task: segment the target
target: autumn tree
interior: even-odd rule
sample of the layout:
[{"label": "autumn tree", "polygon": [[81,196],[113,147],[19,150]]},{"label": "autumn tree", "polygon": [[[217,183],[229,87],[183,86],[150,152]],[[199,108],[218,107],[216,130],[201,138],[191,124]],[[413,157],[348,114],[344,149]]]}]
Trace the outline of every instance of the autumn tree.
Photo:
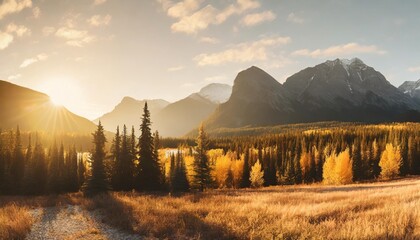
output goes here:
[{"label": "autumn tree", "polygon": [[391,179],[397,177],[400,172],[400,168],[402,163],[402,159],[401,155],[400,148],[399,146],[395,147],[391,143],[387,143],[386,147],[381,156],[379,164],[381,171],[380,176],[385,179]]},{"label": "autumn tree", "polygon": [[347,147],[345,150],[337,155],[333,153],[327,157],[325,163],[324,162],[323,175],[324,183],[329,184],[345,184],[352,183],[353,179],[352,161],[350,157],[350,151]]},{"label": "autumn tree", "polygon": [[208,143],[209,145],[207,134],[205,133],[203,124],[201,124],[199,128],[198,136],[196,142],[197,143],[196,152],[194,159],[193,166],[194,173],[193,174],[193,186],[201,191],[210,186],[213,182],[211,174],[211,168],[209,160],[207,156]]},{"label": "autumn tree", "polygon": [[139,150],[138,154],[139,156],[139,161],[137,173],[138,175],[136,183],[137,190],[150,191],[154,191],[163,189],[162,179],[163,179],[159,163],[155,154],[153,137],[151,131],[151,124],[150,113],[146,102],[144,106],[142,118],[142,122],[140,127],[141,133],[138,146]]},{"label": "autumn tree", "polygon": [[172,192],[184,192],[189,190],[190,186],[187,177],[187,172],[186,170],[184,158],[179,149],[176,155],[176,157],[173,153],[171,156],[170,177],[170,188]]},{"label": "autumn tree", "polygon": [[257,162],[252,166],[250,174],[250,178],[251,186],[254,187],[259,187],[263,186],[264,182],[264,177],[263,179],[264,173],[262,167],[259,160],[257,160]]},{"label": "autumn tree", "polygon": [[99,123],[96,131],[92,134],[93,138],[94,147],[93,151],[91,155],[91,172],[84,184],[82,188],[83,192],[88,196],[91,196],[100,193],[107,192],[110,188],[106,174],[104,164],[104,160],[106,155],[105,148],[106,138],[104,134],[104,129],[99,120]]}]

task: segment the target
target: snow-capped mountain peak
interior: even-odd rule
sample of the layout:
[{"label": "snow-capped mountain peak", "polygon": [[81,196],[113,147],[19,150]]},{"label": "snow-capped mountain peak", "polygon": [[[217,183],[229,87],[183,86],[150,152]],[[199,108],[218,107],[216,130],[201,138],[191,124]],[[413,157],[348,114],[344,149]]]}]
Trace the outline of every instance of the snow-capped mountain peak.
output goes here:
[{"label": "snow-capped mountain peak", "polygon": [[200,90],[198,94],[204,98],[205,98],[217,104],[224,103],[229,99],[232,92],[232,86],[225,84],[216,83],[212,83],[204,87]]}]

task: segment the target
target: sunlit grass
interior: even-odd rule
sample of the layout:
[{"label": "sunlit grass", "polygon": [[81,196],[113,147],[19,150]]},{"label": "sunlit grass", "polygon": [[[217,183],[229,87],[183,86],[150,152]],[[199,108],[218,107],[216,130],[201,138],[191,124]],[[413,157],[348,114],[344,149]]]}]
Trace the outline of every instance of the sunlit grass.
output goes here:
[{"label": "sunlit grass", "polygon": [[18,206],[14,204],[9,204],[11,205],[4,206],[0,208],[0,239],[24,239],[29,232],[33,222],[33,219],[29,213],[27,207]]}]

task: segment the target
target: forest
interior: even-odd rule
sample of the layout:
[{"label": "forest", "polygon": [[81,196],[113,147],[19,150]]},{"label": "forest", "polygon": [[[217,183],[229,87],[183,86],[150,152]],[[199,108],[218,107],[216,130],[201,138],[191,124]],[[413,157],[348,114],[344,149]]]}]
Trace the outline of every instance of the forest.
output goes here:
[{"label": "forest", "polygon": [[129,191],[134,190],[151,192],[158,191],[183,192],[192,190],[199,191],[215,188],[245,188],[278,185],[308,184],[318,182],[330,184],[344,184],[381,179],[390,179],[402,176],[420,174],[420,123],[398,123],[367,125],[346,123],[345,127],[335,124],[322,123],[322,128],[288,128],[280,133],[265,134],[253,136],[230,136],[209,137],[205,130],[205,126],[201,125],[196,139],[161,139],[158,132],[151,133],[151,117],[146,103],[143,112],[140,128],[140,136],[136,136],[134,126],[129,131],[126,126],[118,127],[113,138],[108,140],[101,123],[91,137],[93,147],[90,152],[85,152],[74,145],[61,143],[63,137],[50,141],[50,146],[44,146],[37,133],[24,133],[28,138],[26,146],[22,145],[22,135],[18,127],[13,131],[0,134],[0,194],[5,195],[37,195],[83,191],[86,195],[109,191]]}]

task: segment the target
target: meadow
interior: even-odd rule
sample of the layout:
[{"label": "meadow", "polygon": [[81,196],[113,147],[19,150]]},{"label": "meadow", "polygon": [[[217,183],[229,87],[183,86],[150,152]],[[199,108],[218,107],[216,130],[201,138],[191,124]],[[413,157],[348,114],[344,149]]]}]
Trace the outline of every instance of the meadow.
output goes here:
[{"label": "meadow", "polygon": [[[0,239],[23,239],[30,231],[31,226],[43,217],[34,217],[29,213],[35,209],[55,207],[58,212],[68,206],[79,206],[87,211],[83,213],[100,212],[101,218],[94,218],[112,228],[147,238],[186,239],[420,239],[420,177],[409,177],[400,180],[342,185],[327,185],[319,184],[284,186],[277,186],[255,189],[225,189],[209,190],[202,193],[187,193],[178,195],[162,194],[149,194],[133,192],[120,193],[114,192],[85,199],[81,193],[33,197],[0,197]],[[91,221],[93,230],[88,233],[71,233],[81,239],[110,239],[98,229],[94,229],[95,221]],[[62,238],[70,237],[63,232]]]}]

